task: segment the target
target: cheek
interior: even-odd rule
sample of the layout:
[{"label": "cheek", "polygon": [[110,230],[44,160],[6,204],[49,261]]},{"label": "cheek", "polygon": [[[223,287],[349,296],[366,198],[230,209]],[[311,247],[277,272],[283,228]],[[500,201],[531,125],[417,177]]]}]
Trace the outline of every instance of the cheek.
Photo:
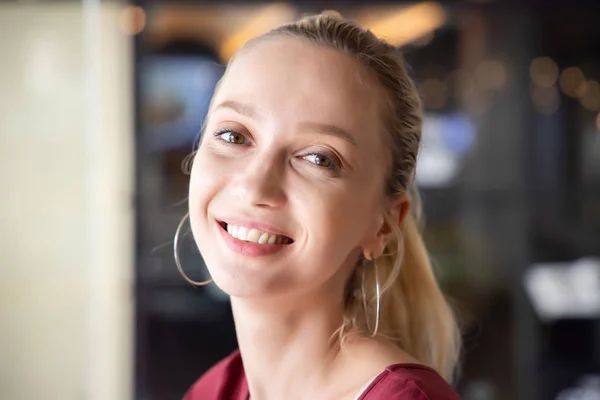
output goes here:
[{"label": "cheek", "polygon": [[[302,207],[302,213],[300,221],[304,221],[304,227],[307,232],[307,240],[306,245],[302,247],[301,268],[294,269],[299,276],[298,280],[310,285],[337,284],[346,280],[348,272],[361,252],[360,248],[368,225],[366,216],[367,212],[363,204],[364,200],[349,195],[348,190],[341,190],[337,193],[324,188],[318,192],[312,193],[310,200],[305,202]],[[292,206],[298,210],[299,205]]]},{"label": "cheek", "polygon": [[193,237],[197,247],[201,254],[212,276],[215,272],[211,267],[218,264],[218,254],[215,253],[213,244],[216,226],[211,217],[211,205],[217,203],[215,200],[222,191],[222,189],[227,181],[227,177],[223,173],[224,168],[216,168],[219,164],[209,152],[205,151],[201,147],[196,155],[191,169],[188,201],[190,225]]},{"label": "cheek", "polygon": [[342,188],[332,191],[325,189],[313,194],[310,199],[303,207],[304,220],[309,221],[308,231],[310,240],[324,252],[326,257],[335,254],[336,258],[345,257],[354,249],[359,246],[369,226],[368,211],[369,209],[367,195],[363,193],[355,193],[349,194],[349,190]]},{"label": "cheek", "polygon": [[216,167],[217,163],[212,158],[210,154],[202,151],[202,148],[200,148],[194,159],[191,171],[189,187],[189,205],[190,217],[193,223],[197,219],[202,218],[206,215],[209,202],[217,195],[225,180],[222,170]]}]

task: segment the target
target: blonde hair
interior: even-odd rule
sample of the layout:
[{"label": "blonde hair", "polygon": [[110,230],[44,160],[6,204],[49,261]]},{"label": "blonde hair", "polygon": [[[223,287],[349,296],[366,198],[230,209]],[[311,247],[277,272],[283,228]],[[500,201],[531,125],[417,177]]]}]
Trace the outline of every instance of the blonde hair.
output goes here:
[{"label": "blonde hair", "polygon": [[[276,28],[251,41],[248,45],[264,38],[282,36],[294,37],[338,50],[356,59],[380,84],[386,94],[386,124],[389,135],[391,152],[391,168],[386,189],[387,195],[394,196],[412,192],[412,209],[400,227],[389,220],[395,231],[394,238],[388,243],[383,255],[376,260],[379,278],[382,283],[380,321],[378,334],[389,339],[420,362],[434,368],[448,381],[453,380],[460,353],[460,333],[453,313],[436,281],[426,249],[419,230],[420,202],[414,184],[414,172],[421,139],[422,109],[417,89],[409,76],[403,59],[397,49],[351,21],[345,20],[338,15],[329,13],[308,17]],[[359,262],[347,283],[346,290],[344,322],[338,331],[342,344],[349,332],[358,330],[368,332],[367,318],[372,322],[376,316],[373,304],[375,299],[374,269]],[[361,290],[363,271],[366,290],[364,299]],[[366,313],[363,305],[363,299],[371,304]]]}]

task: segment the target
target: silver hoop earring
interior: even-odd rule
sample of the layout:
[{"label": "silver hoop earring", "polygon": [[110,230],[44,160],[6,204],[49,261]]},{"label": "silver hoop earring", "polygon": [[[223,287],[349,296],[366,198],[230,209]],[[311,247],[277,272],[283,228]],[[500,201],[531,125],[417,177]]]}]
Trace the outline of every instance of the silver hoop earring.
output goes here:
[{"label": "silver hoop earring", "polygon": [[365,315],[365,319],[367,327],[371,334],[371,337],[375,337],[378,332],[380,316],[381,299],[380,286],[378,276],[378,268],[375,259],[372,259],[373,263],[374,270],[376,299],[376,317],[375,326],[373,330],[371,331],[368,314],[368,310],[367,299],[365,288],[365,267],[363,264],[362,275],[362,290],[363,304]]},{"label": "silver hoop earring", "polygon": [[187,213],[182,219],[179,224],[175,232],[173,249],[174,253],[174,257],[176,265],[182,277],[189,283],[196,286],[203,286],[208,284],[212,282],[212,280],[202,281],[195,281],[188,277],[184,271],[181,265],[178,252],[179,244],[180,232],[185,221],[189,217],[189,213]]}]

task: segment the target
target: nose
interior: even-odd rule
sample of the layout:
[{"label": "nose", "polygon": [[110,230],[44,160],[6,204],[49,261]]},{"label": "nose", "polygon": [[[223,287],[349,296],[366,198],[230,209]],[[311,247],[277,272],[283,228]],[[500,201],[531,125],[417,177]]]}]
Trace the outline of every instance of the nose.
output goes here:
[{"label": "nose", "polygon": [[232,187],[233,195],[245,204],[250,206],[259,207],[280,207],[286,200],[283,182],[285,173],[285,166],[281,156],[268,152],[262,154],[254,156],[248,160],[248,164],[238,170],[232,182]]}]

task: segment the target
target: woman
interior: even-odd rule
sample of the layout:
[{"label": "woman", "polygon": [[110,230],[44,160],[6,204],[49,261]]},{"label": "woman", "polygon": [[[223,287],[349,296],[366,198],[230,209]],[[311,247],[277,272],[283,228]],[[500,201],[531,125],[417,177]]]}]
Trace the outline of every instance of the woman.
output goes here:
[{"label": "woman", "polygon": [[459,353],[459,336],[453,315],[435,280],[416,223],[410,195],[421,134],[422,114],[417,92],[396,49],[352,23],[327,15],[318,15],[279,27],[249,42],[233,57],[212,99],[201,144],[192,159],[189,199],[189,215],[192,232],[214,282],[231,297],[239,349],[204,375],[186,394],[186,400],[401,399],[459,399],[446,381],[452,380]]}]

